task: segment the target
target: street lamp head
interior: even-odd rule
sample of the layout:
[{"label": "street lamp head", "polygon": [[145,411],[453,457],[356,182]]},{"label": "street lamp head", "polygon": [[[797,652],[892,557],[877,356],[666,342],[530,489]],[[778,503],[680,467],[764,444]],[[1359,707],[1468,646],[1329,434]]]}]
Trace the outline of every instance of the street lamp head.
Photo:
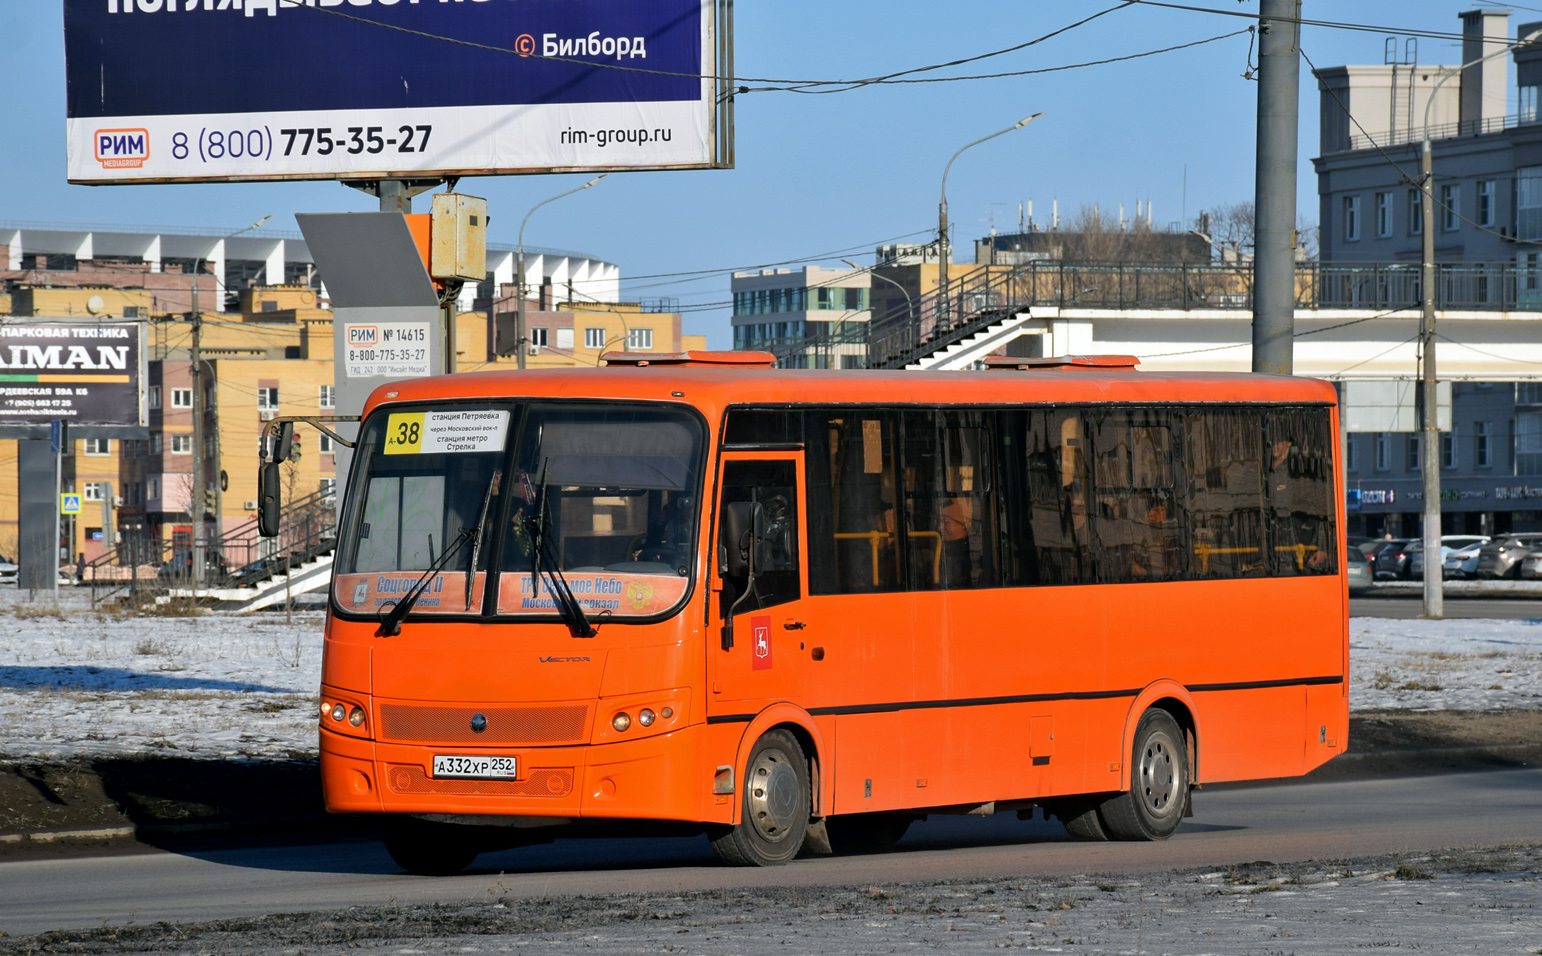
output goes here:
[{"label": "street lamp head", "polygon": [[1024,118],[1014,125],[1013,129],[1021,128],[1036,119],[1045,114],[1041,111]]},{"label": "street lamp head", "polygon": [[259,228],[274,217],[270,214],[263,217],[258,220],[249,228],[251,229],[255,229]]},{"label": "street lamp head", "polygon": [[609,173],[605,173],[595,177],[584,184],[583,188],[588,188],[593,186],[603,179],[608,177]]}]

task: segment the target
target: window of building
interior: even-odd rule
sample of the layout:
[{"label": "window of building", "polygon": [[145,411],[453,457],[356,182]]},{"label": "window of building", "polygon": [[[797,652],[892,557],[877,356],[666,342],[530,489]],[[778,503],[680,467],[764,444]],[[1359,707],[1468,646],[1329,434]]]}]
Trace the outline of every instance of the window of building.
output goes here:
[{"label": "window of building", "polygon": [[573,328],[558,328],[556,331],[556,348],[563,350],[570,350],[574,348],[575,332]]},{"label": "window of building", "polygon": [[1344,237],[1346,241],[1358,241],[1360,237],[1360,196],[1348,196],[1343,199],[1343,221]]},{"label": "window of building", "polygon": [[1455,468],[1457,464],[1456,440],[1455,429],[1451,431],[1441,433],[1440,444],[1441,468]]},{"label": "window of building", "polygon": [[1439,212],[1443,231],[1456,231],[1459,227],[1460,219],[1459,196],[1460,198],[1459,184],[1449,184],[1441,186],[1441,201],[1442,207]]},{"label": "window of building", "polygon": [[653,330],[648,328],[636,328],[628,330],[626,346],[630,349],[649,350],[653,348]]},{"label": "window of building", "polygon": [[1409,189],[1408,194],[1408,219],[1410,235],[1419,235],[1422,231],[1423,216],[1422,195],[1419,189]]},{"label": "window of building", "polygon": [[277,386],[257,387],[257,407],[261,410],[277,410],[279,406],[279,390]]},{"label": "window of building", "polygon": [[191,435],[182,434],[171,436],[171,454],[191,454],[193,447],[193,439]]},{"label": "window of building", "polygon": [[1407,436],[1406,466],[1409,471],[1417,471],[1420,467],[1420,437],[1418,433],[1412,433]]},{"label": "window of building", "polygon": [[1385,432],[1378,432],[1375,439],[1375,466],[1377,471],[1384,471],[1390,469],[1390,449],[1391,439],[1389,434]]},{"label": "window of building", "polygon": [[332,438],[324,433],[319,436],[319,452],[322,454],[334,454],[334,443]]},{"label": "window of building", "polygon": [[605,328],[591,327],[587,327],[584,331],[584,347],[588,349],[601,349],[605,347],[607,337]]},{"label": "window of building", "polygon": [[1516,171],[1515,190],[1515,221],[1517,238],[1521,240],[1531,240],[1542,239],[1542,166],[1519,167]]},{"label": "window of building", "polygon": [[105,456],[110,454],[110,439],[102,438],[89,438],[84,440],[84,453],[89,456]]},{"label": "window of building", "polygon": [[1345,452],[1346,470],[1351,471],[1358,471],[1358,436],[1354,435],[1347,435],[1345,443]]},{"label": "window of building", "polygon": [[161,496],[161,480],[157,477],[152,477],[147,480],[147,499],[159,499]]},{"label": "window of building", "polygon": [[103,482],[89,481],[83,483],[82,488],[83,499],[87,501],[101,501],[106,498],[108,484]]},{"label": "window of building", "polygon": [[150,386],[148,389],[148,405],[150,409],[161,409],[161,386]]},{"label": "window of building", "polygon": [[1476,422],[1474,426],[1474,463],[1476,467],[1492,467],[1492,422]]},{"label": "window of building", "polygon": [[1537,123],[1538,117],[1539,86],[1519,86],[1518,91],[1518,103],[1519,123],[1524,124]]},{"label": "window of building", "polygon": [[148,441],[150,455],[160,455],[162,452],[162,434],[159,432],[152,432]]},{"label": "window of building", "polygon": [[330,477],[322,477],[319,481],[319,490],[324,497],[333,497],[336,493],[336,478]]},{"label": "window of building", "polygon": [[548,331],[547,327],[534,327],[529,329],[529,345],[536,347],[548,347]]},{"label": "window of building", "polygon": [[1378,237],[1391,237],[1393,228],[1393,196],[1391,192],[1376,193],[1376,220]]},{"label": "window of building", "polygon": [[1495,211],[1496,183],[1492,180],[1485,180],[1477,183],[1477,219],[1480,226],[1491,227],[1495,224]]},{"label": "window of building", "polygon": [[190,388],[173,388],[171,391],[171,407],[175,409],[191,409],[193,404],[193,390]]},{"label": "window of building", "polygon": [[325,409],[331,409],[335,408],[335,385],[319,385],[319,407]]}]

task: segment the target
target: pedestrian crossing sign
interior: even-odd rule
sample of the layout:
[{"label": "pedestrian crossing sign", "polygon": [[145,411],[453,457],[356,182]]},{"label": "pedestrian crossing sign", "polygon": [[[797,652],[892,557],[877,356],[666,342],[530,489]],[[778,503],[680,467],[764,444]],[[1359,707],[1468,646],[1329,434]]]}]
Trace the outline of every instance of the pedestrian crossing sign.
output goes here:
[{"label": "pedestrian crossing sign", "polygon": [[63,494],[60,496],[61,502],[60,508],[61,514],[70,515],[77,515],[81,513],[82,508],[81,503],[83,497],[79,494]]}]

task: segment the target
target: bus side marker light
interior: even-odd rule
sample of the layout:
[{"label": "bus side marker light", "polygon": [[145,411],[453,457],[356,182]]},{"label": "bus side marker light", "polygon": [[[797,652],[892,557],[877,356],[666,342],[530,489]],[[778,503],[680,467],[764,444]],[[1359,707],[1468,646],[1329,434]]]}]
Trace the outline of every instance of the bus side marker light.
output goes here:
[{"label": "bus side marker light", "polygon": [[1109,772],[1114,773],[1120,772],[1122,768],[1122,764],[1119,762],[1111,762],[1109,765]]},{"label": "bus side marker light", "polygon": [[713,784],[713,794],[734,794],[734,770],[732,766],[726,765],[721,765],[716,768]]},{"label": "bus side marker light", "polygon": [[927,778],[916,778],[916,788],[926,788],[928,784]]}]

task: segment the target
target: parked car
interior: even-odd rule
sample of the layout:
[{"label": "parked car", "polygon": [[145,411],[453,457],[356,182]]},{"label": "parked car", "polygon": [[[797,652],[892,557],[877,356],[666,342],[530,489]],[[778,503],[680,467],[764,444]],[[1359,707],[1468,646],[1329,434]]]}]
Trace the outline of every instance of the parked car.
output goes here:
[{"label": "parked car", "polygon": [[1348,581],[1348,591],[1351,596],[1357,596],[1366,593],[1370,588],[1373,582],[1373,577],[1370,560],[1360,548],[1350,544],[1347,548],[1346,570]]},{"label": "parked car", "polygon": [[1409,558],[1407,549],[1413,540],[1404,538],[1385,541],[1374,557],[1373,572],[1375,580],[1393,580],[1405,577]]},{"label": "parked car", "polygon": [[19,568],[10,558],[0,555],[0,585],[14,585],[18,583],[19,575]]},{"label": "parked car", "polygon": [[1351,535],[1346,537],[1346,544],[1359,550],[1369,559],[1386,541],[1382,539]]},{"label": "parked car", "polygon": [[1450,580],[1459,579],[1471,579],[1476,578],[1478,559],[1485,542],[1470,545],[1454,551],[1446,557],[1443,565],[1445,578]]},{"label": "parked car", "polygon": [[[1479,535],[1442,535],[1441,540],[1441,559],[1443,568],[1445,558],[1458,549],[1476,544],[1480,546],[1489,542],[1490,537]],[[1417,541],[1417,546],[1410,554],[1408,571],[1410,578],[1423,579],[1423,556],[1422,541]]]},{"label": "parked car", "polygon": [[1519,574],[1520,578],[1533,580],[1542,579],[1542,550],[1530,552],[1522,559]]},{"label": "parked car", "polygon": [[[162,564],[158,572],[158,577],[163,580],[190,580],[192,575],[192,548],[177,548],[171,559]],[[227,562],[223,556],[212,550],[204,550],[204,565],[206,578],[210,580],[219,580],[228,576],[229,570]]]},{"label": "parked car", "polygon": [[1518,577],[1522,560],[1531,552],[1542,548],[1542,535],[1531,534],[1501,536],[1484,545],[1480,552],[1477,567],[1478,578],[1497,579]]}]

